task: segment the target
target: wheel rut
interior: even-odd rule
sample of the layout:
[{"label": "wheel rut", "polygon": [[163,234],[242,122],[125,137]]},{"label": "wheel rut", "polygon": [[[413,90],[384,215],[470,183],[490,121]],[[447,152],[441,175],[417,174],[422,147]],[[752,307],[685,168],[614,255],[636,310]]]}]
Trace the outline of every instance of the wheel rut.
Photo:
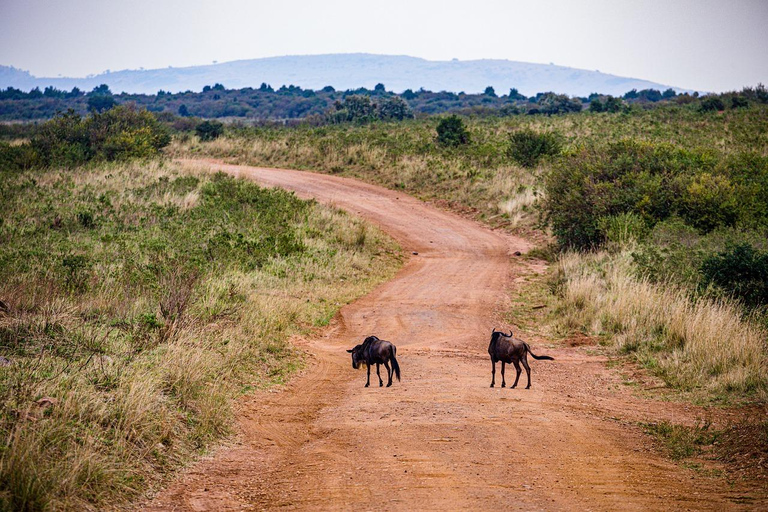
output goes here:
[{"label": "wheel rut", "polygon": [[[307,172],[239,166],[199,160],[186,162],[296,192],[300,196],[331,204],[374,223],[396,239],[411,256],[395,278],[354,303],[345,306],[330,327],[302,344],[308,353],[307,367],[279,392],[257,392],[238,404],[238,435],[235,443],[198,462],[155,498],[139,506],[148,511],[255,510],[547,510],[580,509],[602,510],[735,509],[734,490],[721,490],[717,480],[696,478],[655,454],[644,435],[631,423],[658,406],[678,415],[677,406],[637,398],[629,393],[609,391],[616,379],[601,360],[580,348],[543,348],[533,340],[535,353],[555,356],[555,362],[532,361],[532,389],[489,389],[490,367],[486,352],[490,332],[505,308],[514,279],[530,271],[511,254],[531,248],[526,240],[495,232],[469,220],[429,206],[407,195],[350,179]],[[364,388],[365,371],[353,371],[347,349],[373,333],[396,344],[403,380],[388,388]]]}]

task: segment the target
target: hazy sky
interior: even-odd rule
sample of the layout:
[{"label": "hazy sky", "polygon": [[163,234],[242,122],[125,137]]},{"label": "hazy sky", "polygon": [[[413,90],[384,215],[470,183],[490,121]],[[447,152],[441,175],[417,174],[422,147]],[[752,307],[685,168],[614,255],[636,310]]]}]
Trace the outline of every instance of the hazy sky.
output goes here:
[{"label": "hazy sky", "polygon": [[402,0],[373,1],[313,0],[256,1],[236,0],[0,0],[0,64],[16,66],[38,76],[82,76],[112,70],[185,66],[282,55],[362,52],[416,56],[432,60],[495,58],[570,66],[655,81],[663,84],[706,91],[731,90],[768,81],[768,0],[579,0],[515,1],[471,0],[467,2]]}]

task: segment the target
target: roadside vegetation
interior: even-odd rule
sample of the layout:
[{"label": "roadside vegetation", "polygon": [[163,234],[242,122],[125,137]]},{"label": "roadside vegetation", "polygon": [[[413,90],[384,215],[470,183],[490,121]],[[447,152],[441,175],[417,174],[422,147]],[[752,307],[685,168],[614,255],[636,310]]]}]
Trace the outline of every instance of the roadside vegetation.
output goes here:
[{"label": "roadside vegetation", "polygon": [[[128,105],[97,109],[87,119],[72,111],[41,127],[0,126],[2,220],[0,235],[0,391],[3,395],[0,499],[6,509],[40,509],[99,502],[135,494],[227,431],[229,399],[237,393],[279,381],[298,361],[284,341],[288,335],[327,323],[338,307],[390,274],[397,264],[396,251],[379,233],[335,211],[219,175],[210,176],[161,158],[218,158],[233,163],[304,169],[355,177],[408,193],[537,241],[533,254],[551,261],[550,273],[535,283],[535,304],[515,305],[513,321],[523,324],[529,316],[541,317],[556,336],[595,339],[615,356],[631,358],[688,399],[705,403],[766,405],[768,383],[768,94],[763,86],[704,98],[639,91],[627,98],[589,97],[589,108],[561,95],[513,98],[526,107],[470,110],[474,114],[424,117],[407,113],[420,93],[403,94],[406,106],[381,89],[344,95],[320,116],[295,125],[252,126],[163,115],[158,118]],[[724,429],[735,457],[749,461],[738,431],[763,436],[764,423],[749,422]],[[663,426],[656,435],[679,438],[676,426]],[[699,431],[692,444],[715,443]],[[223,94],[222,86],[202,94]]]},{"label": "roadside vegetation", "polygon": [[392,123],[347,124],[318,127],[228,127],[225,136],[206,144],[188,135],[177,136],[167,150],[175,156],[205,156],[254,165],[295,167],[352,176],[410,193],[468,213],[494,227],[502,227],[534,238],[540,245],[536,253],[557,263],[549,279],[554,301],[551,329],[564,337],[578,332],[598,339],[640,362],[672,387],[705,401],[765,400],[768,387],[766,264],[768,255],[768,106],[750,89],[752,95],[747,107],[725,105],[739,94],[722,95],[725,110],[713,112],[697,103],[661,106],[650,110],[596,111],[546,116],[478,117],[436,117]]},{"label": "roadside vegetation", "polygon": [[262,189],[251,183],[157,158],[168,136],[150,113],[119,107],[85,118],[68,113],[37,131],[0,148],[4,161],[0,173],[0,511],[96,509],[112,506],[157,487],[162,480],[232,429],[232,400],[244,393],[282,382],[303,361],[287,339],[327,324],[340,307],[393,275],[399,264],[399,250],[385,235],[348,215],[279,190]]}]

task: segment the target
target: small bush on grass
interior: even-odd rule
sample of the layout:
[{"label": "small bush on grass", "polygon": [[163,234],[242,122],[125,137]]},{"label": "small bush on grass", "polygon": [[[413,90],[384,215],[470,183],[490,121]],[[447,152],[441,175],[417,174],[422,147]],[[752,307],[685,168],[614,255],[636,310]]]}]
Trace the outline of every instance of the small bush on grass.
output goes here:
[{"label": "small bush on grass", "polygon": [[437,134],[437,139],[439,144],[446,147],[454,147],[469,144],[470,140],[470,134],[462,119],[455,115],[441,119],[436,128]]},{"label": "small bush on grass", "polygon": [[202,122],[195,127],[195,131],[201,141],[211,141],[216,139],[224,133],[224,127],[222,123],[217,121],[209,121],[207,120]]},{"label": "small bush on grass", "polygon": [[743,243],[729,247],[724,251],[706,258],[703,262],[700,270],[703,276],[702,286],[714,285],[720,288],[724,293],[733,297],[752,308],[760,306],[768,305],[768,252],[761,252],[748,243]]},{"label": "small bush on grass", "polygon": [[101,113],[96,113],[84,118],[72,111],[57,116],[40,127],[31,140],[31,146],[43,165],[71,167],[93,160],[107,161],[124,160],[134,158],[151,158],[157,156],[160,150],[170,143],[170,136],[165,129],[150,112],[125,106],[119,106]]},{"label": "small bush on grass", "polygon": [[510,145],[508,151],[509,157],[516,162],[524,167],[532,168],[536,166],[540,160],[544,157],[557,155],[560,151],[562,146],[562,141],[560,135],[550,132],[541,133],[531,130],[522,130],[510,134]]}]

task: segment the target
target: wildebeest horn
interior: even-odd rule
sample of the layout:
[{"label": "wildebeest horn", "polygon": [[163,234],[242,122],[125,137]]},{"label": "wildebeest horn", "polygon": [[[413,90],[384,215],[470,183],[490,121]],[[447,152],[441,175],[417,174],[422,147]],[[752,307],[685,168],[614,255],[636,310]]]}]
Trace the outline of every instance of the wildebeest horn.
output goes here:
[{"label": "wildebeest horn", "polygon": [[347,349],[346,352],[351,353],[353,352],[353,349]]},{"label": "wildebeest horn", "polygon": [[498,332],[495,328],[494,326],[492,333],[494,333]]}]

